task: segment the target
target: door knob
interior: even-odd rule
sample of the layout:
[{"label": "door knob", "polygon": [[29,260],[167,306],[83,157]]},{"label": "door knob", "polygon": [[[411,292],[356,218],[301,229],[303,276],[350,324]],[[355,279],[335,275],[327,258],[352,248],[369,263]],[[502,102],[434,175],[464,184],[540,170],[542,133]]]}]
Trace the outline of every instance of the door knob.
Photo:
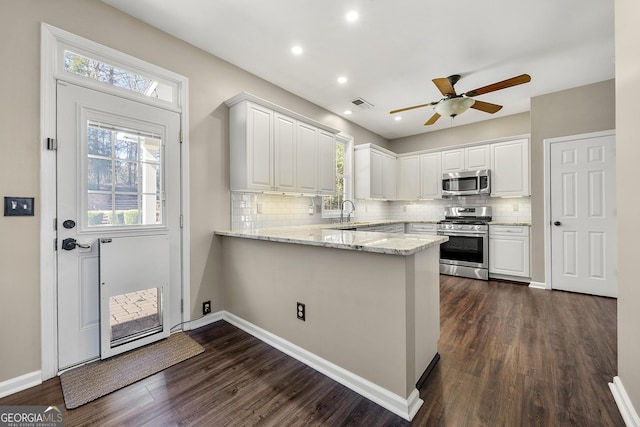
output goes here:
[{"label": "door knob", "polygon": [[556,226],[560,226],[561,224],[561,222],[559,221],[555,221],[553,224]]},{"label": "door knob", "polygon": [[68,251],[73,250],[77,247],[75,246],[85,249],[90,249],[92,245],[81,244],[76,241],[76,239],[71,238],[67,238],[62,241],[62,249],[66,250]]}]

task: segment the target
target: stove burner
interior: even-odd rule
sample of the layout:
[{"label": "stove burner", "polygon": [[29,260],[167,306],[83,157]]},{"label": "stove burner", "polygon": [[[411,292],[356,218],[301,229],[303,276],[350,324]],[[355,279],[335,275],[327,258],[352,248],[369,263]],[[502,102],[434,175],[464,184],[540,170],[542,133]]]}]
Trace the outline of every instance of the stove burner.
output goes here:
[{"label": "stove burner", "polygon": [[490,219],[492,218],[486,218],[482,219],[446,219],[438,221],[438,224],[458,224],[479,225],[485,225],[492,220]]}]

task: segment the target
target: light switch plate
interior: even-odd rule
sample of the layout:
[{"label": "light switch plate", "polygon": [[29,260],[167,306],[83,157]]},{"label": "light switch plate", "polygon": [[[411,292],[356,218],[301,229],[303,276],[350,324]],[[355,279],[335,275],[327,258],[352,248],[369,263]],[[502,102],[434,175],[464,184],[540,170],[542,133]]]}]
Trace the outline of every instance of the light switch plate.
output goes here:
[{"label": "light switch plate", "polygon": [[34,198],[30,197],[4,197],[4,216],[34,216]]}]

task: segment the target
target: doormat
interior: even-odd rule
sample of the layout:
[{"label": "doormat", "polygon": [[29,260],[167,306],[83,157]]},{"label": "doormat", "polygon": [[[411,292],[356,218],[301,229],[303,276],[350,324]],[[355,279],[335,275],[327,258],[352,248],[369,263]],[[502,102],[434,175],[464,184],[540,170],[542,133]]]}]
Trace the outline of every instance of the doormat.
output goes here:
[{"label": "doormat", "polygon": [[66,408],[73,409],[154,374],[203,352],[204,348],[199,344],[182,332],[171,335],[166,339],[126,353],[104,360],[98,361],[69,370],[61,374],[60,377]]}]

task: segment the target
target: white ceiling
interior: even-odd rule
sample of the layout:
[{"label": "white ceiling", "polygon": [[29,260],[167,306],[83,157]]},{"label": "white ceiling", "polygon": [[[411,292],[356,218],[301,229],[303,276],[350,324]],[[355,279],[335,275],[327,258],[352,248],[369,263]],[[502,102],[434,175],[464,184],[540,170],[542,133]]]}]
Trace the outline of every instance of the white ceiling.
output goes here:
[{"label": "white ceiling", "polygon": [[[103,0],[104,2],[362,126],[388,139],[411,135],[528,111],[531,97],[614,78],[614,0],[464,0],[439,2],[423,0],[180,0]],[[455,86],[458,94],[524,73],[532,76],[530,83],[479,96],[479,100],[503,105],[504,109],[493,115],[471,109],[452,120],[443,116],[434,126],[426,127],[422,125],[433,113],[429,107],[403,112],[401,121],[395,121],[389,110],[439,100],[442,96],[430,79],[456,74],[464,76]],[[359,96],[375,106],[367,111],[351,105],[349,101]],[[345,14],[356,9],[361,17],[355,22],[347,22]],[[296,43],[305,49],[301,56],[293,56],[290,49]],[[337,84],[337,77],[348,76],[347,84]],[[343,114],[348,108],[355,112],[349,116]]]}]

